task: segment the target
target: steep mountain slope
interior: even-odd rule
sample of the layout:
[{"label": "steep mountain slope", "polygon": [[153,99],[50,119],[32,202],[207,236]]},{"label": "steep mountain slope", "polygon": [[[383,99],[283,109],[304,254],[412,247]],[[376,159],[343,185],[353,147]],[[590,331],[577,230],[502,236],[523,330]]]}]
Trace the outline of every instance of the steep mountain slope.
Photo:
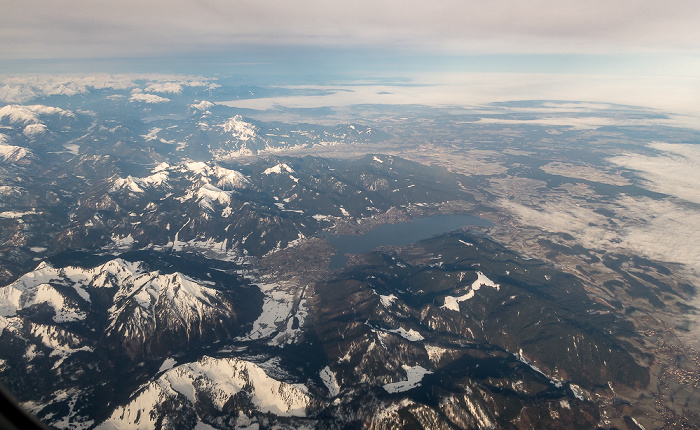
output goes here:
[{"label": "steep mountain slope", "polygon": [[[196,256],[158,257],[148,253],[137,253],[114,258],[69,253],[57,256],[54,264],[43,263],[10,285],[0,288],[0,333],[2,361],[0,372],[21,401],[33,400],[36,414],[48,420],[65,407],[79,400],[80,407],[57,416],[77,422],[91,421],[82,414],[94,417],[106,412],[100,401],[120,397],[119,393],[148,376],[156,362],[170,353],[182,354],[195,351],[239,334],[260,312],[260,293],[235,274],[239,267],[231,263],[215,262],[210,264]],[[31,388],[22,388],[24,377],[16,380],[11,375],[22,374],[37,381]],[[80,260],[82,266],[58,263]],[[106,384],[112,388],[111,393],[103,392]],[[76,393],[75,385],[81,385],[82,389]],[[186,273],[175,271],[178,266]],[[86,266],[90,260],[96,264]]]},{"label": "steep mountain slope", "polygon": [[185,364],[166,371],[154,381],[142,386],[128,404],[115,410],[107,420],[95,428],[100,429],[153,428],[194,428],[202,423],[219,428],[244,427],[251,424],[251,417],[256,416],[263,418],[267,414],[284,417],[304,417],[310,401],[306,387],[298,384],[294,385],[278,381],[267,375],[263,368],[253,363],[233,358],[219,359],[205,356],[196,362]]}]

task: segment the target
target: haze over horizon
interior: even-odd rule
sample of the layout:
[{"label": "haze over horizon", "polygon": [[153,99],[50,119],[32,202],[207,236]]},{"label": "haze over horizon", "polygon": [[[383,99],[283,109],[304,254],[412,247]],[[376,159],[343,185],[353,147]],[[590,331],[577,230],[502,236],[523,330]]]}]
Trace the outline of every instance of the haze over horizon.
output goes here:
[{"label": "haze over horizon", "polygon": [[424,84],[467,82],[478,94],[467,96],[475,101],[513,99],[556,99],[612,102],[650,107],[682,114],[700,115],[692,102],[700,97],[700,10],[697,2],[684,0],[665,3],[648,0],[554,2],[547,0],[524,2],[501,0],[486,3],[473,1],[405,2],[390,0],[345,3],[306,1],[285,3],[265,1],[145,2],[132,1],[101,3],[78,0],[53,4],[33,0],[6,4],[0,17],[0,73],[113,73],[156,72],[233,75],[241,78],[268,79],[273,85],[367,78],[405,79],[407,83]]}]

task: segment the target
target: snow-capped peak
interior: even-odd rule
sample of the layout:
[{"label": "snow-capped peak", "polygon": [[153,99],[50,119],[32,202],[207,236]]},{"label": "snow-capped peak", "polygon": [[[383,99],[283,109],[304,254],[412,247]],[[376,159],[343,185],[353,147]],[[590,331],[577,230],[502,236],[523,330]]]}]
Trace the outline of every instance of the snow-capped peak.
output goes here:
[{"label": "snow-capped peak", "polygon": [[220,166],[210,166],[206,163],[202,162],[189,162],[184,165],[188,170],[204,178],[209,182],[209,177],[215,177],[217,182],[218,187],[235,189],[240,188],[245,188],[249,183],[248,179],[240,172],[233,170],[224,168]]},{"label": "snow-capped peak", "polygon": [[125,178],[119,178],[115,181],[113,186],[111,190],[113,191],[122,190],[127,190],[133,193],[143,193],[144,191],[138,184],[139,178],[135,179],[130,175]]},{"label": "snow-capped peak", "polygon": [[261,367],[251,362],[234,358],[225,358],[219,359],[205,356],[198,361],[181,365],[168,370],[155,380],[144,386],[134,395],[128,404],[115,410],[109,418],[96,428],[101,429],[124,428],[154,428],[159,418],[159,407],[165,399],[184,399],[183,408],[194,408],[200,398],[208,398],[210,406],[220,411],[237,393],[244,392],[250,400],[252,406],[261,412],[279,416],[304,417],[310,400],[306,387],[299,384],[290,384],[278,381],[267,375]]},{"label": "snow-capped peak", "polygon": [[226,133],[230,133],[235,139],[242,141],[247,141],[257,136],[257,127],[245,121],[242,116],[236,115],[228,120],[228,121],[220,125]]},{"label": "snow-capped peak", "polygon": [[112,279],[120,280],[132,275],[138,269],[137,265],[117,259],[91,269],[70,266],[63,268],[56,268],[44,262],[40,263],[33,271],[26,274],[13,283],[0,289],[0,316],[8,317],[16,315],[17,311],[38,304],[45,303],[54,309],[54,322],[61,322],[81,320],[85,318],[85,313],[80,310],[79,303],[65,295],[56,285],[70,286],[86,302],[90,302],[90,295],[86,288],[90,287],[97,288],[115,285],[107,282],[107,274],[110,274]]},{"label": "snow-capped peak", "polygon": [[170,166],[168,163],[164,162],[162,162],[152,169],[152,172],[155,173],[163,171],[167,171],[167,170]]},{"label": "snow-capped peak", "polygon": [[16,162],[32,153],[29,150],[22,147],[12,145],[8,145],[2,144],[1,134],[0,136],[0,160],[8,162]]},{"label": "snow-capped peak", "polygon": [[149,176],[142,178],[136,178],[129,175],[125,178],[120,178],[115,181],[111,190],[112,191],[127,190],[133,193],[143,193],[145,188],[151,188],[161,186],[167,183],[169,176],[169,172],[166,170],[153,170],[156,172]]},{"label": "snow-capped peak", "polygon": [[290,173],[295,173],[293,169],[285,163],[281,163],[266,169],[263,172],[264,175],[277,174],[282,174],[283,172]]},{"label": "snow-capped peak", "polygon": [[229,169],[224,168],[216,165],[213,169],[213,173],[218,179],[217,186],[219,187],[236,189],[237,188],[245,188],[249,184],[249,180],[241,173],[237,171]]},{"label": "snow-capped peak", "polygon": [[206,184],[199,188],[196,194],[199,206],[205,209],[213,212],[213,204],[216,202],[222,205],[228,205],[230,202],[230,192],[224,191],[210,184]]},{"label": "snow-capped peak", "polygon": [[63,116],[75,116],[72,112],[58,108],[41,105],[8,105],[0,108],[0,121],[6,118],[13,124],[19,123],[24,125],[40,123],[39,116],[44,115],[53,115],[57,114]]},{"label": "snow-capped peak", "polygon": [[215,104],[211,102],[204,100],[197,103],[191,104],[190,107],[194,109],[202,111],[206,111],[212,108]]}]

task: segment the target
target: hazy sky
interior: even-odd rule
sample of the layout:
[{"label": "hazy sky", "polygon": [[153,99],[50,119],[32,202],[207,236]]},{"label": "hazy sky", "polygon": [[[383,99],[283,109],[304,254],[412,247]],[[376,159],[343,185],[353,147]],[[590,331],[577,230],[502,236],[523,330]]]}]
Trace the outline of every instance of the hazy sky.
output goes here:
[{"label": "hazy sky", "polygon": [[624,55],[662,54],[697,56],[700,52],[700,1],[694,0],[436,0],[429,1],[395,0],[318,1],[314,0],[122,0],[114,1],[92,0],[0,0],[0,59],[50,58],[79,58],[156,55],[201,52],[222,52],[253,48],[288,47],[365,49],[396,52],[469,55],[488,54],[571,54]]}]

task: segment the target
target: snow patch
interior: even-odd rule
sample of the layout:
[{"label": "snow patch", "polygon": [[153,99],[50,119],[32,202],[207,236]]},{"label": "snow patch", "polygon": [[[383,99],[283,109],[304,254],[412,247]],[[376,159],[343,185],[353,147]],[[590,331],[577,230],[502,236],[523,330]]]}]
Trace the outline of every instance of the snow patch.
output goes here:
[{"label": "snow patch", "polygon": [[397,298],[394,294],[389,294],[391,295],[380,295],[380,301],[382,305],[386,308],[390,308]]},{"label": "snow patch", "polygon": [[332,371],[329,366],[325,366],[320,372],[320,377],[322,381],[327,388],[331,397],[336,397],[340,392],[340,387],[337,382],[337,378],[335,372]]},{"label": "snow patch", "polygon": [[303,296],[304,290],[293,284],[286,285],[282,284],[268,284],[262,283],[257,285],[265,296],[261,315],[254,321],[252,330],[245,336],[237,340],[249,340],[268,339],[268,345],[281,346],[293,343],[297,338],[308,314],[307,302]]},{"label": "snow patch", "polygon": [[461,296],[446,296],[444,299],[444,303],[440,308],[448,309],[459,312],[459,303],[471,299],[475,296],[475,292],[479,290],[483,286],[485,286],[500,290],[500,285],[493,282],[481,272],[477,270],[477,279],[471,285],[468,292]]},{"label": "snow patch", "polygon": [[402,367],[406,373],[407,377],[407,380],[392,383],[384,385],[383,388],[390,393],[395,393],[404,392],[416,387],[420,386],[422,380],[425,375],[433,373],[419,365],[411,366],[403,365]]},{"label": "snow patch", "polygon": [[438,363],[441,359],[448,351],[448,349],[432,345],[428,345],[424,345],[424,346],[431,362]]},{"label": "snow patch", "polygon": [[412,329],[406,330],[402,327],[400,327],[397,329],[387,330],[387,332],[397,334],[406,339],[412,342],[424,340],[424,337],[417,331]]},{"label": "snow patch", "polygon": [[176,363],[175,359],[168,357],[170,358],[166,358],[158,370],[158,373],[168,370],[172,368],[173,368]]}]

